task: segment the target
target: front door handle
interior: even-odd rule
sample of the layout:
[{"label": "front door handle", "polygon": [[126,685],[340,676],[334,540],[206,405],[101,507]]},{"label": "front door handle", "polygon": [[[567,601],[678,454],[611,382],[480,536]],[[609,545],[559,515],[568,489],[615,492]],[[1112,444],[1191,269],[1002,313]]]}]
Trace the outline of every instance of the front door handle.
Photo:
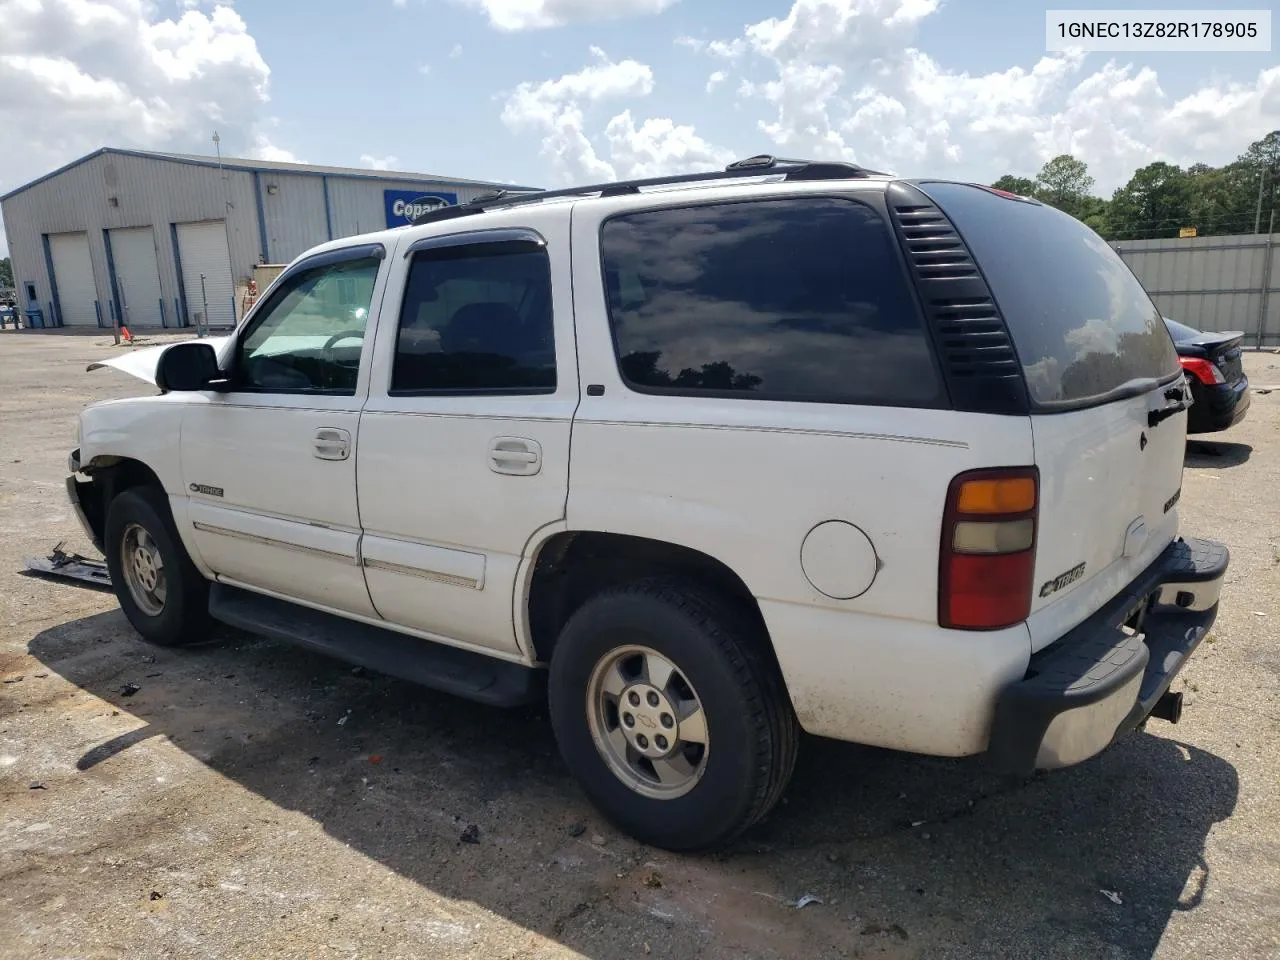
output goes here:
[{"label": "front door handle", "polygon": [[313,453],[317,458],[327,460],[344,461],[348,459],[350,454],[350,434],[347,430],[336,428],[318,428],[313,435]]},{"label": "front door handle", "polygon": [[528,476],[535,475],[540,472],[542,455],[540,444],[528,438],[510,437],[497,437],[490,441],[488,452],[489,467],[494,472],[507,475]]}]

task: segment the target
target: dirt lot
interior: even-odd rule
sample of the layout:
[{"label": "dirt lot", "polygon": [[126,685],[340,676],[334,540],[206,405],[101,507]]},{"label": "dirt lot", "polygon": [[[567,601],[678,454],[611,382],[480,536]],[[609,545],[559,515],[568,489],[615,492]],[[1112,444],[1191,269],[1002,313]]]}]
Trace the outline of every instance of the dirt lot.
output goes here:
[{"label": "dirt lot", "polygon": [[[403,958],[1071,957],[1136,958],[1275,957],[1280,954],[1280,552],[1280,392],[1256,395],[1248,419],[1218,442],[1191,447],[1182,503],[1184,530],[1226,540],[1234,558],[1217,627],[1178,682],[1188,697],[1181,725],[1157,723],[1082,767],[1013,784],[995,779],[974,763],[917,758],[823,741],[807,741],[786,804],[731,851],[714,857],[677,857],[639,846],[600,822],[562,767],[543,711],[504,713],[471,705],[252,637],[229,633],[201,649],[149,649],[131,632],[110,594],[19,575],[23,556],[45,554],[56,541],[90,552],[64,498],[62,479],[79,409],[93,400],[150,389],[111,369],[86,374],[85,363],[113,352],[109,337],[0,333],[0,735],[0,956],[18,958],[282,957]],[[1280,384],[1280,357],[1266,352],[1246,358],[1254,385]],[[459,842],[469,823],[479,828],[478,844]],[[798,910],[789,904],[806,893],[823,900]]]}]

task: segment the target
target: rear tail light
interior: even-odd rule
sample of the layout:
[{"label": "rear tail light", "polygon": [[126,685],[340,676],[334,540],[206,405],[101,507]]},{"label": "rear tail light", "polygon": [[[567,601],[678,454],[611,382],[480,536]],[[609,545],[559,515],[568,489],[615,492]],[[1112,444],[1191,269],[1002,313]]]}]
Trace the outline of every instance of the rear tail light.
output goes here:
[{"label": "rear tail light", "polygon": [[1204,384],[1208,385],[1225,383],[1225,378],[1221,371],[1214,363],[1202,358],[1180,357],[1180,363],[1183,369]]},{"label": "rear tail light", "polygon": [[1031,610],[1038,508],[1038,472],[1034,467],[970,471],[953,478],[948,491],[941,541],[938,616],[940,626],[956,629],[994,630],[1024,621]]}]

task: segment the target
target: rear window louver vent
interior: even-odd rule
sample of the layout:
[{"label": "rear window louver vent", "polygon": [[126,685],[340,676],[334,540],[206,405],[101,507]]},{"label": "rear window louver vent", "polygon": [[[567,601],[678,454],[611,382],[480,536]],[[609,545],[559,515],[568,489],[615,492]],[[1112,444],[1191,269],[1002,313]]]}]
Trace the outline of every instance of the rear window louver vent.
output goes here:
[{"label": "rear window louver vent", "polygon": [[979,269],[949,218],[916,187],[900,182],[890,186],[887,199],[910,266],[957,409],[976,412],[1026,414],[1028,409],[1022,373],[1008,331]]}]

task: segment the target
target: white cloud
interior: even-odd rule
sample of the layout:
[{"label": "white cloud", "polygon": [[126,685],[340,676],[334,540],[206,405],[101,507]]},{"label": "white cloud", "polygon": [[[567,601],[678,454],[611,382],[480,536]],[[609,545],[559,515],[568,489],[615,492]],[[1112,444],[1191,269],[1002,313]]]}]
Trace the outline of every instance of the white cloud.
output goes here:
[{"label": "white cloud", "polygon": [[875,167],[906,172],[994,177],[1006,172],[1033,175],[1050,156],[1069,151],[1087,162],[1104,195],[1124,182],[1135,168],[1160,158],[1174,163],[1227,162],[1265,132],[1280,126],[1280,67],[1262,71],[1252,83],[1211,82],[1178,101],[1165,94],[1154,70],[1111,62],[1085,74],[1086,57],[1076,51],[1042,56],[1030,64],[977,75],[952,70],[914,46],[919,23],[940,8],[939,0],[795,0],[787,14],[748,25],[739,36],[705,44],[706,54],[737,63],[740,98],[769,109],[758,129],[789,153],[853,160]]},{"label": "white cloud", "polygon": [[396,169],[399,162],[398,156],[390,155],[379,157],[363,153],[360,157],[361,164],[374,170],[384,171]]},{"label": "white cloud", "polygon": [[561,26],[570,23],[611,19],[658,14],[672,5],[678,0],[466,0],[472,5],[482,8],[495,28],[506,31],[517,31]]},{"label": "white cloud", "polygon": [[257,134],[254,139],[253,145],[249,151],[249,157],[253,159],[292,163],[303,162],[295,153],[272,143],[265,134]]},{"label": "white cloud", "polygon": [[447,56],[451,59],[456,59],[462,56],[463,50],[461,43],[455,43]]},{"label": "white cloud", "polygon": [[627,178],[660,176],[680,172],[697,172],[722,168],[735,158],[729,151],[712,145],[696,134],[692,126],[675,124],[670,118],[647,118],[637,127],[629,109],[609,120],[604,131],[609,146],[610,162]]},{"label": "white cloud", "polygon": [[270,72],[241,16],[225,3],[210,10],[187,9],[174,19],[162,19],[150,0],[0,0],[0,130],[20,135],[21,149],[0,149],[0,194],[104,145],[211,153],[210,135],[217,128],[225,155],[287,155],[263,135]]},{"label": "white cloud", "polygon": [[715,88],[724,82],[728,75],[723,71],[715,71],[708,78],[705,89],[707,93],[713,92]]},{"label": "white cloud", "polygon": [[701,139],[691,126],[679,125],[667,117],[649,117],[637,123],[628,108],[606,122],[599,145],[587,134],[588,113],[599,110],[604,101],[646,97],[655,86],[651,67],[633,60],[612,61],[602,49],[591,48],[592,62],[579,71],[550,80],[521,83],[507,98],[502,115],[503,123],[514,132],[533,131],[541,136],[542,153],[551,162],[561,180],[571,182],[660,175],[665,173],[723,166],[731,158],[728,152]]}]

